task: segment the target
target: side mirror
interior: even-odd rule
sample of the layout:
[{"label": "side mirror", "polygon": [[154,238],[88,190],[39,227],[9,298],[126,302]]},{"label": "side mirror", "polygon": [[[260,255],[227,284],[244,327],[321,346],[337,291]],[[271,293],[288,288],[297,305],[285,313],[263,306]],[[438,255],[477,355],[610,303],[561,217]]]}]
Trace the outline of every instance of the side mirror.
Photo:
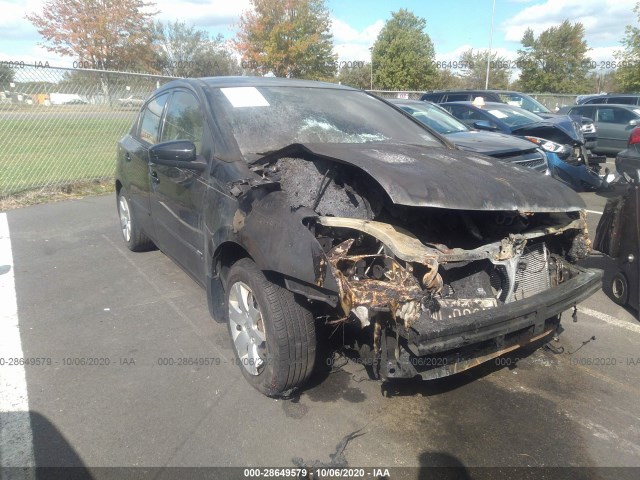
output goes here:
[{"label": "side mirror", "polygon": [[150,162],[161,165],[170,166],[195,170],[204,171],[206,167],[206,163],[196,161],[196,146],[192,141],[182,140],[178,140],[161,143],[153,146],[149,149]]},{"label": "side mirror", "polygon": [[628,124],[631,126],[636,126],[640,125],[640,119],[633,119],[628,122]]},{"label": "side mirror", "polygon": [[492,131],[496,130],[496,128],[492,126],[490,122],[485,120],[478,120],[480,121],[476,121],[473,123],[473,127],[479,130],[485,130]]}]

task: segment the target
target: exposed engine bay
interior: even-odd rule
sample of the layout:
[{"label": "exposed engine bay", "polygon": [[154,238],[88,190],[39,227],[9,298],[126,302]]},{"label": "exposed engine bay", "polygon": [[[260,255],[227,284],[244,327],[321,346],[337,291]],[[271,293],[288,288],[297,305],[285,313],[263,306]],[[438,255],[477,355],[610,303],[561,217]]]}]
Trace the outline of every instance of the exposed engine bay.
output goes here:
[{"label": "exposed engine bay", "polygon": [[[351,165],[309,155],[302,157],[285,156],[267,159],[251,168],[268,182],[279,184],[292,210],[303,208],[316,214],[306,216],[304,222],[322,248],[323,255],[315,260],[315,286],[323,287],[328,276],[332,276],[338,286],[339,305],[335,309],[334,323],[342,322],[362,329],[364,342],[369,345],[375,372],[384,377],[406,377],[420,375],[424,378],[435,378],[466,369],[522,345],[522,337],[530,342],[555,330],[560,322],[556,310],[548,318],[512,319],[509,306],[521,304],[568,282],[582,272],[574,263],[588,255],[591,246],[584,212],[577,209],[565,212],[523,211],[487,209],[466,210],[398,205],[392,202],[387,192],[368,174]],[[512,325],[497,330],[489,327],[502,314]],[[442,358],[439,365],[424,362],[425,356]]]}]

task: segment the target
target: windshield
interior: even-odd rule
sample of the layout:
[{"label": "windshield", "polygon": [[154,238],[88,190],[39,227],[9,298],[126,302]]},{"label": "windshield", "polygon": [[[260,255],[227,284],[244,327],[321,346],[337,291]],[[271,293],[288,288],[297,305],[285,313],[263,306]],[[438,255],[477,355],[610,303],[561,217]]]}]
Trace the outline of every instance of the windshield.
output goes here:
[{"label": "windshield", "polygon": [[526,110],[535,113],[551,113],[549,109],[528,95],[512,93],[500,93],[499,95],[502,101],[508,104],[513,106],[517,106]]},{"label": "windshield", "polygon": [[503,106],[499,104],[494,104],[483,109],[486,111],[486,112],[510,127],[519,127],[533,123],[543,121],[543,119],[537,115],[521,108],[513,107],[507,105]]},{"label": "windshield", "polygon": [[400,143],[434,147],[443,147],[441,141],[385,103],[363,92],[330,88],[321,88],[290,86],[261,86],[257,87],[216,88],[214,94],[225,117],[229,121],[234,136],[245,160],[250,161],[294,143]]},{"label": "windshield", "polygon": [[454,117],[438,107],[422,102],[423,104],[406,104],[398,103],[397,106],[409,113],[415,118],[437,132],[444,135],[454,133],[470,131],[465,125]]}]

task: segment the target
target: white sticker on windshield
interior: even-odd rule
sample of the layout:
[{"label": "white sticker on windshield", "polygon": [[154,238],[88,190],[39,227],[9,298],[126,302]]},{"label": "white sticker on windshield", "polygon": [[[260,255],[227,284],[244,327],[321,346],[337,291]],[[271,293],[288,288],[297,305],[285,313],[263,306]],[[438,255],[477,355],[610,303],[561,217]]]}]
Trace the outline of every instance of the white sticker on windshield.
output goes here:
[{"label": "white sticker on windshield", "polygon": [[229,87],[227,88],[221,88],[222,93],[225,95],[234,108],[271,106],[260,92],[254,87]]},{"label": "white sticker on windshield", "polygon": [[509,116],[499,110],[489,110],[488,112],[494,116],[498,118],[506,118]]}]

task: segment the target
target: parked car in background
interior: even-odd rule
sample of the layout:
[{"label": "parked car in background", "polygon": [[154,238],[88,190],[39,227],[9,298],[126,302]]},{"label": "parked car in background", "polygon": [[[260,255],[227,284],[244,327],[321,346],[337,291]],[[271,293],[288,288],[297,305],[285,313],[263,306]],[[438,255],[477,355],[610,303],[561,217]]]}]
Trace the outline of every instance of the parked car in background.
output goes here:
[{"label": "parked car in background", "polygon": [[530,168],[538,172],[549,173],[546,155],[544,151],[529,141],[501,133],[476,130],[471,129],[442,108],[430,102],[414,100],[393,99],[389,101],[396,105],[433,130],[445,137],[460,149],[491,156],[503,161]]},{"label": "parked car in background", "polygon": [[602,94],[598,95],[579,96],[576,100],[576,104],[580,105],[585,104],[609,104],[640,105],[640,95],[634,94]]},{"label": "parked car in background", "polygon": [[554,176],[577,190],[597,190],[608,186],[607,180],[599,176],[597,167],[589,166],[589,153],[584,145],[584,139],[579,122],[566,115],[555,116],[546,119],[526,110],[514,106],[492,102],[474,104],[470,102],[454,102],[441,104],[441,106],[472,128],[500,132],[521,137],[534,143],[547,152],[548,163]]},{"label": "parked car in background", "polygon": [[[420,100],[436,103],[440,103],[464,101],[472,101],[481,96],[485,102],[490,102],[503,103],[518,107],[538,115],[543,118],[554,118],[562,115],[553,112],[529,95],[518,92],[502,90],[440,90],[423,94]],[[584,138],[585,147],[590,150],[596,145],[597,132],[592,119],[584,117],[574,119],[581,123],[581,128]],[[603,163],[606,159],[592,159]]]},{"label": "parked car in background", "polygon": [[135,251],[156,245],[206,289],[211,316],[227,325],[235,361],[248,383],[267,395],[286,395],[303,384],[313,372],[319,332],[344,328],[347,345],[357,349],[373,377],[434,379],[458,373],[559,331],[561,313],[600,289],[602,272],[577,265],[590,251],[583,200],[573,191],[548,176],[459,149],[399,109],[366,92],[334,84],[280,78],[222,77],[173,80],[154,92],[144,104],[130,131],[118,143],[115,188],[120,225],[126,247]]},{"label": "parked car in background", "polygon": [[617,172],[624,177],[625,173],[629,177],[635,177],[640,169],[640,127],[635,127],[631,132],[627,144],[627,148],[621,151],[617,154],[615,162]]},{"label": "parked car in background", "polygon": [[622,150],[626,148],[630,134],[634,127],[640,125],[640,106],[601,104],[591,104],[587,105],[577,105],[560,108],[560,112],[571,115],[577,115],[589,117],[594,120],[597,132],[597,144],[592,150],[595,152],[610,155],[615,155]]},{"label": "parked car in background", "polygon": [[512,91],[498,90],[437,90],[439,91],[428,92],[422,95],[420,100],[438,103],[465,101],[472,101],[477,97],[483,97],[485,102],[489,102],[504,103],[516,106],[537,114],[549,114],[553,113],[549,109],[527,94]]},{"label": "parked car in background", "polygon": [[143,104],[144,102],[144,98],[140,96],[133,95],[129,95],[128,97],[118,99],[118,101],[121,106],[128,107],[139,106]]}]

